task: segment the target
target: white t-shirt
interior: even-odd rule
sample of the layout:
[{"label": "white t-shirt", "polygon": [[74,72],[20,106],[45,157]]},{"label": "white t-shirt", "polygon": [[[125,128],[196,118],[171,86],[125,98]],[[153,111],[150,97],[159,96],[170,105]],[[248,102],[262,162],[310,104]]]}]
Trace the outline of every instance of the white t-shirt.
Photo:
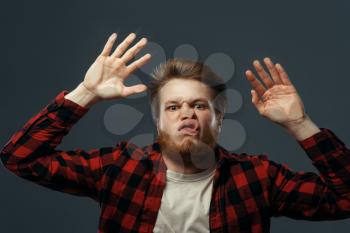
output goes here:
[{"label": "white t-shirt", "polygon": [[214,166],[202,172],[191,174],[186,174],[178,173],[168,169],[167,172],[167,183],[162,197],[160,210],[159,210],[155,226],[153,230],[154,233],[202,233],[209,232],[209,210],[212,192],[213,183],[213,179],[215,172],[215,163]]}]

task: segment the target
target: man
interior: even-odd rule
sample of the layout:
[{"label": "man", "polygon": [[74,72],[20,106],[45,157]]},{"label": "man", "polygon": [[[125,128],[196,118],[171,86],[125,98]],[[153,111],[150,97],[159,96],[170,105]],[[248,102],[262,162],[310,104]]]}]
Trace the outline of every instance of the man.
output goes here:
[{"label": "man", "polygon": [[84,80],[72,92],[62,91],[52,102],[26,123],[22,129],[14,134],[1,152],[1,159],[7,169],[19,176],[55,190],[81,196],[87,196],[100,203],[101,209],[99,232],[269,232],[271,217],[284,215],[295,219],[318,220],[330,220],[350,218],[350,153],[343,142],[329,129],[318,128],[306,114],[301,99],[281,65],[275,64],[268,58],[263,60],[269,72],[256,60],[253,64],[262,82],[248,69],[246,75],[253,88],[252,101],[261,115],[280,125],[298,141],[321,174],[294,172],[287,167],[269,160],[267,156],[230,153],[217,143],[226,106],[225,86],[217,75],[201,63],[179,59],[171,60],[159,66],[155,71],[149,87],[153,116],[157,126],[158,138],[153,144],[140,148],[126,141],[119,142],[116,146],[89,150],[60,151],[55,149],[74,124],[95,104],[103,100],[123,98],[144,91],[148,88],[142,84],[126,87],[123,82],[129,75],[148,61],[152,57],[147,54],[127,65],[130,61],[147,43],[145,37],[128,49],[136,35],[132,33],[111,52],[117,34],[111,34],[102,52],[86,73]]}]

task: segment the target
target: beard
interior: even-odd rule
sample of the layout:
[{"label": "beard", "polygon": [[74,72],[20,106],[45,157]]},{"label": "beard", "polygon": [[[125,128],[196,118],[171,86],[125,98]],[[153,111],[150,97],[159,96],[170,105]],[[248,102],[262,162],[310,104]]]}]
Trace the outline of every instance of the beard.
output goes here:
[{"label": "beard", "polygon": [[216,144],[216,138],[213,134],[209,129],[209,127],[205,127],[201,132],[201,136],[195,135],[187,135],[183,134],[176,136],[179,138],[179,142],[175,142],[170,136],[169,134],[163,131],[159,130],[159,134],[157,138],[163,154],[173,161],[186,167],[195,167],[201,170],[209,168],[213,164],[213,160],[215,160],[214,148]]}]

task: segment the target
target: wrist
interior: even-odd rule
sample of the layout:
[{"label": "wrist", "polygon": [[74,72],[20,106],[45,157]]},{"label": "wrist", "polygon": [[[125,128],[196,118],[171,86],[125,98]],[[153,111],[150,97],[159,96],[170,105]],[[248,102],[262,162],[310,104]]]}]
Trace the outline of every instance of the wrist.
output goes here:
[{"label": "wrist", "polygon": [[80,83],[75,89],[66,95],[65,94],[65,99],[67,99],[76,103],[83,107],[88,108],[92,107],[94,104],[101,100],[101,99],[92,92],[86,88],[83,84],[84,83]]},{"label": "wrist", "polygon": [[320,131],[319,127],[311,120],[307,114],[303,114],[305,115],[301,118],[297,120],[289,122],[283,124],[282,127],[286,129],[287,132],[294,136],[296,140],[301,141],[309,137],[310,137]]}]

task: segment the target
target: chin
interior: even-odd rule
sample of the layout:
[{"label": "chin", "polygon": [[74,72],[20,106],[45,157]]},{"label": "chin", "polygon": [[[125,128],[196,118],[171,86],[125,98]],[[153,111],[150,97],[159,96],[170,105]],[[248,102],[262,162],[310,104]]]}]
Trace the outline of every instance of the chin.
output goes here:
[{"label": "chin", "polygon": [[215,153],[213,149],[216,142],[212,136],[210,135],[206,137],[199,137],[199,135],[181,135],[181,138],[178,134],[175,139],[165,132],[160,132],[158,136],[158,141],[162,151],[170,158],[174,161],[177,161],[178,163],[196,167],[201,169],[205,169],[209,167],[215,159]]},{"label": "chin", "polygon": [[213,148],[216,143],[216,141],[214,137],[209,132],[205,132],[201,135],[199,134],[193,135],[187,134],[181,135],[177,135],[175,139],[168,134],[168,133],[160,131],[160,133],[158,136],[158,142],[159,142],[162,149],[168,150],[182,154],[190,154],[195,153],[203,149]]}]

